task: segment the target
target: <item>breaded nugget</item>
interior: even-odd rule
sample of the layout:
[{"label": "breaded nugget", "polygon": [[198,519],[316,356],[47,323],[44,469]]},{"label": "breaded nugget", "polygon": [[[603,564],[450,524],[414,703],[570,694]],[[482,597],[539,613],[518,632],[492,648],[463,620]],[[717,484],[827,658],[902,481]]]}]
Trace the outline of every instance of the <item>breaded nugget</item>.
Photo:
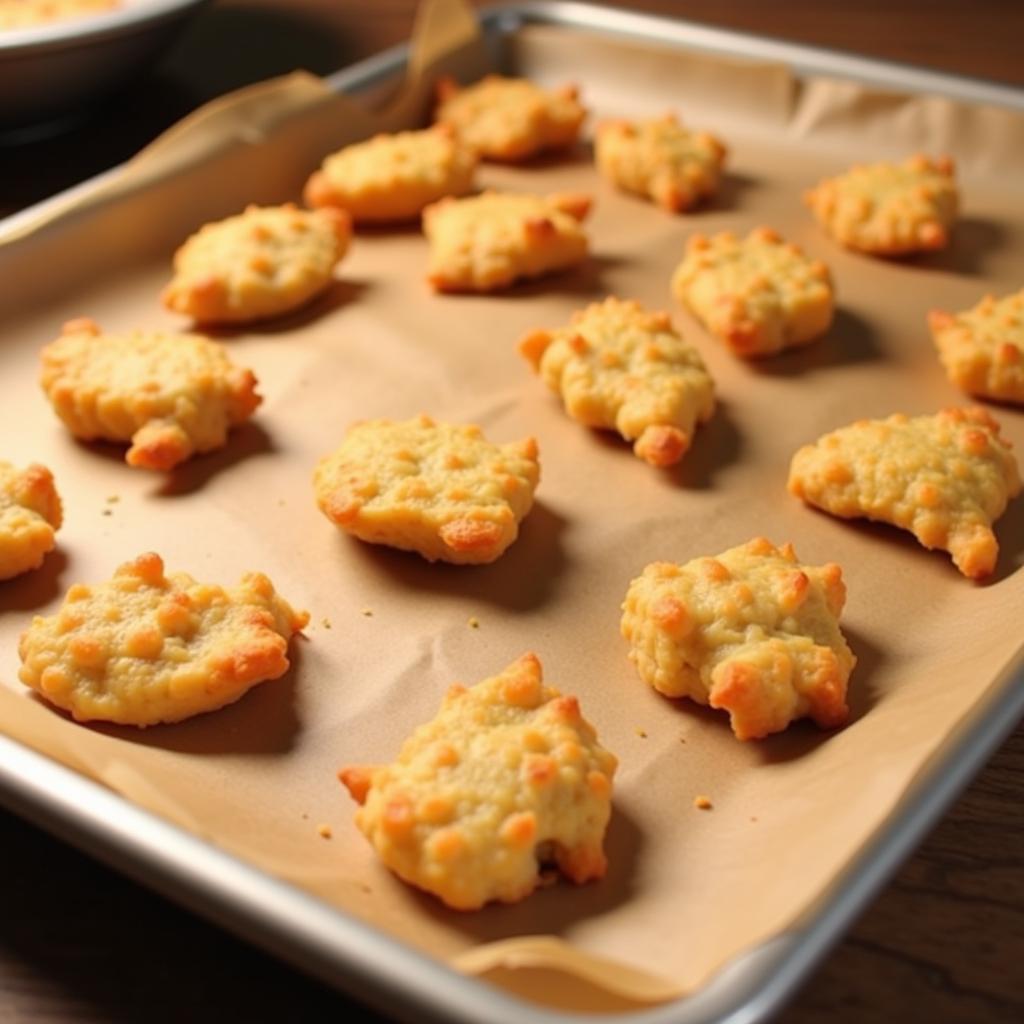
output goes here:
[{"label": "breaded nugget", "polygon": [[205,225],[179,248],[174,257],[174,276],[161,295],[165,307],[206,323],[243,323],[280,315],[303,305],[325,289],[333,279],[333,269],[347,251],[351,234],[351,219],[345,211],[331,208],[312,212],[299,209],[290,203],[277,207],[248,206],[243,214]]},{"label": "breaded nugget", "polygon": [[561,396],[569,416],[590,427],[616,430],[625,439],[634,442],[634,453],[652,465],[664,467],[677,463],[688,450],[697,424],[709,419],[714,409],[714,384],[698,352],[673,329],[668,313],[648,313],[637,302],[608,298],[574,314],[569,327],[552,332],[541,330],[532,332],[521,340],[519,349],[551,389]]},{"label": "breaded nugget", "polygon": [[846,685],[856,661],[837,625],[846,597],[841,568],[833,562],[820,567],[799,564],[791,544],[778,549],[761,537],[713,557],[698,558],[682,565],[666,562],[653,562],[631,583],[622,608],[621,632],[631,645],[630,656],[642,680],[669,697],[683,697],[729,712],[734,735],[740,740],[755,739],[783,730],[797,718],[810,717],[823,729],[842,725],[847,718]]},{"label": "breaded nugget", "polygon": [[455,129],[464,142],[486,159],[498,161],[519,161],[547,150],[564,149],[576,141],[586,112],[578,100],[578,90],[574,85],[568,85],[552,91],[544,90],[527,80],[488,75],[472,86],[463,89],[450,77],[442,78],[437,85],[438,102],[436,120]]},{"label": "breaded nugget", "polygon": [[673,113],[661,118],[642,121],[615,120],[598,124],[595,137],[595,156],[598,170],[622,190],[648,197],[669,212],[680,212],[688,209],[717,191],[727,150],[720,140],[705,132],[693,133],[684,128]]},{"label": "breaded nugget", "polygon": [[103,13],[114,10],[121,6],[120,0],[0,0],[0,30],[30,28],[56,21]]},{"label": "breaded nugget", "polygon": [[491,901],[515,902],[528,896],[542,881],[542,867],[552,861],[572,882],[581,883],[604,876],[607,863],[602,844],[611,809],[611,790],[617,759],[598,744],[593,727],[581,716],[578,700],[543,684],[541,664],[534,654],[526,654],[499,674],[468,689],[457,684],[449,689],[437,717],[413,731],[392,765],[343,768],[339,777],[361,806],[354,820],[387,866],[405,881],[432,893],[455,909],[474,910]]},{"label": "breaded nugget", "polygon": [[579,223],[590,210],[589,197],[574,194],[543,196],[489,192],[463,199],[446,198],[426,208],[423,217],[424,231],[430,243],[428,281],[439,291],[486,292],[504,288],[521,279],[533,278],[580,264],[587,255],[587,238]]},{"label": "breaded nugget", "polygon": [[699,233],[689,238],[685,257],[674,273],[671,287],[680,301],[736,354],[745,357],[760,357],[812,342],[829,328],[834,314],[834,298],[830,272],[822,261],[808,259],[797,245],[784,242],[774,230],[764,227],[753,230],[742,241],[729,231],[709,237]]},{"label": "breaded nugget", "polygon": [[314,489],[319,508],[332,522],[364,541],[417,552],[429,561],[441,560],[457,564],[484,564],[496,560],[518,536],[518,525],[531,508],[540,472],[535,439],[496,446],[485,439],[478,426],[438,423],[423,415],[407,421],[376,420],[360,422],[351,427],[339,449],[321,460],[314,473]]},{"label": "breaded nugget", "polygon": [[842,518],[864,517],[910,530],[925,548],[947,550],[963,575],[979,579],[994,571],[999,548],[991,526],[1021,488],[1019,470],[1008,440],[1000,436],[1000,426],[984,408],[951,408],[937,414],[913,417],[897,413],[884,420],[861,420],[826,435],[799,450],[792,459],[788,484],[790,492],[817,507]]},{"label": "breaded nugget", "polygon": [[367,141],[348,146],[329,156],[307,182],[303,198],[312,207],[339,207],[348,212],[356,223],[392,222],[416,219],[427,205],[446,196],[462,196],[472,190],[477,157],[449,126],[438,125],[427,130],[378,135]]},{"label": "breaded nugget", "polygon": [[19,642],[20,680],[79,721],[100,720],[141,727],[180,720],[233,703],[255,684],[280,677],[288,668],[288,639],[308,623],[308,613],[294,611],[275,591],[269,579],[261,573],[246,572],[235,589],[197,582],[184,572],[165,576],[161,557],[150,552],[120,566],[110,582],[72,585],[58,614],[48,617],[36,616]]},{"label": "breaded nugget", "polygon": [[928,322],[941,360],[951,381],[970,394],[1007,402],[1024,403],[1024,289],[997,300],[994,295],[988,295],[970,310],[954,314],[938,310],[929,313]]},{"label": "breaded nugget", "polygon": [[46,554],[55,548],[55,532],[62,524],[62,505],[50,470],[40,464],[32,464],[20,471],[8,462],[0,460],[0,580],[5,580],[41,566]]},{"label": "breaded nugget", "polygon": [[899,164],[884,162],[856,166],[838,177],[822,180],[816,187],[805,192],[804,199],[823,228],[844,246],[861,252],[890,256],[944,248],[957,212],[958,196],[952,159],[945,157],[934,160],[917,154]]},{"label": "breaded nugget", "polygon": [[193,455],[224,446],[229,428],[248,420],[261,401],[252,372],[233,365],[223,346],[199,335],[178,335],[162,332],[136,332],[126,335],[104,335],[93,321],[84,318],[65,323],[61,336],[42,349],[41,385],[59,417],[77,438],[132,443],[125,457],[130,466],[166,471]]}]

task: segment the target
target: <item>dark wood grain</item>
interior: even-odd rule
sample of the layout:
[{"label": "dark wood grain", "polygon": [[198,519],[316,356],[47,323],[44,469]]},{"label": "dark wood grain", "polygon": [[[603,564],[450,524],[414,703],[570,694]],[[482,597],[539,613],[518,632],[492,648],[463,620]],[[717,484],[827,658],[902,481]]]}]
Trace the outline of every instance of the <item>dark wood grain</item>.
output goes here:
[{"label": "dark wood grain", "polygon": [[[0,1022],[107,1024],[111,1022],[379,1020],[321,986],[167,903],[5,812],[0,816]],[[1024,1021],[1024,732],[1021,727],[781,1015],[784,1024],[847,1024],[899,1020],[961,1024]],[[166,61],[67,135],[16,147],[0,145],[0,214],[10,212],[126,158],[184,113],[221,91],[300,66],[326,73],[408,36],[415,0],[222,0],[201,13]],[[644,0],[636,8],[1024,85],[1024,4],[991,0],[861,0],[857,4],[809,3],[804,0]]]}]

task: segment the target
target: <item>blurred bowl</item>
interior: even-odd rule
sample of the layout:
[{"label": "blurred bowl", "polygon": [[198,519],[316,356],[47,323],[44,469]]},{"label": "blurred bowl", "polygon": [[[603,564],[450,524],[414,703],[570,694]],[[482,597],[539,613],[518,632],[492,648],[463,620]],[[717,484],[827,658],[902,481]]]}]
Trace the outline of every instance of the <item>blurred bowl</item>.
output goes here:
[{"label": "blurred bowl", "polygon": [[152,61],[157,54],[171,42],[182,25],[207,0],[124,0],[115,10],[58,20],[27,28],[0,30],[0,130],[15,129],[46,122],[80,109],[121,84]]}]

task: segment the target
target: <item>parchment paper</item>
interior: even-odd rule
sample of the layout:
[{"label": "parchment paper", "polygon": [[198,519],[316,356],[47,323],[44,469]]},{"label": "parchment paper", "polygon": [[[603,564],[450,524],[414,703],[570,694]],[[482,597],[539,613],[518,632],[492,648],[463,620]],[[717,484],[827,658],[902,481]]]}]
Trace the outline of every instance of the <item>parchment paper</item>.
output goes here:
[{"label": "parchment paper", "polygon": [[[785,68],[700,57],[553,28],[522,30],[507,47],[506,64],[550,84],[573,78],[597,116],[679,110],[690,124],[719,131],[731,148],[723,194],[705,209],[679,217],[615,192],[594,174],[587,150],[522,168],[485,167],[483,185],[539,191],[582,189],[595,195],[591,260],[577,271],[492,297],[434,296],[423,281],[427,244],[415,229],[360,234],[327,297],[277,323],[224,335],[234,357],[257,373],[266,402],[224,450],[161,477],[127,468],[117,447],[75,443],[36,388],[37,352],[70,316],[89,315],[109,330],[186,325],[158,305],[173,248],[202,223],[254,203],[292,199],[326,152],[383,126],[412,125],[425,115],[429,83],[441,67],[473,78],[489,59],[460,3],[436,2],[421,17],[412,78],[383,114],[372,115],[301,74],[217,102],[168,134],[102,189],[24,227],[0,247],[4,287],[0,296],[0,458],[50,465],[65,501],[66,523],[43,570],[0,586],[0,728],[198,835],[427,952],[535,999],[579,1010],[617,1010],[690,992],[735,955],[797,923],[877,829],[936,750],[984,695],[1021,645],[1024,534],[1020,499],[998,525],[1002,552],[994,580],[977,587],[899,530],[840,521],[808,510],[784,491],[788,461],[797,446],[856,418],[926,412],[968,401],[945,380],[923,319],[932,305],[960,308],[1024,281],[1024,119],[1006,112],[875,92],[846,82],[797,82]],[[353,805],[334,779],[340,764],[388,760],[415,725],[433,716],[448,684],[488,677],[527,649],[538,652],[550,682],[575,694],[621,764],[607,844],[610,872],[600,884],[546,888],[519,905],[460,915],[393,879],[352,824]],[[730,356],[681,310],[676,319],[701,350],[718,384],[721,405],[678,470],[660,473],[633,457],[627,446],[572,423],[514,350],[526,329],[563,324],[574,309],[609,293],[672,309],[668,281],[689,233],[770,224],[832,267],[841,309],[830,335],[805,351],[750,365]],[[851,685],[852,723],[831,735],[804,724],[757,744],[735,742],[723,716],[661,698],[636,679],[617,629],[627,583],[652,559],[688,560],[760,535],[794,543],[804,561],[842,563],[850,591],[843,627],[859,660]],[[145,730],[72,724],[17,684],[16,638],[34,613],[53,613],[71,582],[107,579],[118,564],[150,548],[198,578],[233,583],[245,569],[260,569],[313,618],[286,678],[258,687],[235,706],[182,724]],[[537,502],[516,544],[491,567],[447,567],[343,537],[313,505],[310,470],[359,417],[407,417],[423,410],[446,420],[478,422],[496,442],[536,435],[544,471]],[[952,153],[962,170],[964,212],[947,253],[895,263],[848,254],[820,233],[800,204],[801,189],[853,161],[920,151]],[[1007,435],[1024,448],[1024,415],[997,408]],[[694,810],[694,795],[709,794],[714,810]]]}]

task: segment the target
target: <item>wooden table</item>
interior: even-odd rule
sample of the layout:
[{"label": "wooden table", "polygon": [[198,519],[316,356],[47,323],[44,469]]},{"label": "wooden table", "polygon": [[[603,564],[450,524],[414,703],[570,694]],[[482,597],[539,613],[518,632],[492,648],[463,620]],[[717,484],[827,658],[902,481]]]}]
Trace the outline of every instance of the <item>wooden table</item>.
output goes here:
[{"label": "wooden table", "polygon": [[[160,899],[0,810],[0,1022],[35,1022],[284,1021],[379,1018]],[[1024,1021],[1024,726],[1006,744],[946,818],[779,1017],[786,1024],[849,1024],[900,1019],[947,1024]],[[110,103],[105,113],[65,137],[0,151],[0,214],[10,213],[130,156],[155,134],[201,102],[227,89],[299,67],[327,73],[408,36],[416,0],[221,0],[202,12],[165,62]],[[855,4],[810,4],[796,0],[687,0],[645,0],[634,7],[751,31],[1002,80],[1024,87],[1024,4],[993,0],[863,0]]]}]

